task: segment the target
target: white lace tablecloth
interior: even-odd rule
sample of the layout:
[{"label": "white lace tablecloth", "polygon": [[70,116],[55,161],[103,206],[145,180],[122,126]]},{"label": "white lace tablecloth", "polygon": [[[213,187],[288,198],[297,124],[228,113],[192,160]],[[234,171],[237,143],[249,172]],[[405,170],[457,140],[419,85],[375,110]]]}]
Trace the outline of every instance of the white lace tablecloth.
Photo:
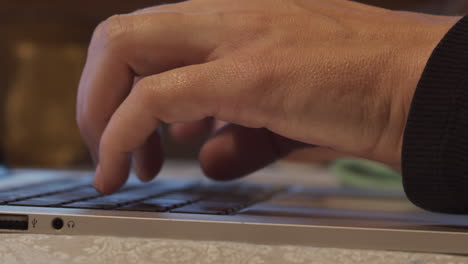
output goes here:
[{"label": "white lace tablecloth", "polygon": [[35,235],[1,234],[0,239],[0,264],[56,264],[60,263],[75,264],[109,263],[116,264],[124,263],[153,264],[252,264],[308,264],[312,263],[329,264],[379,263],[386,264],[454,264],[468,263],[468,257],[447,255],[361,250],[288,246],[271,246],[224,242],[129,238],[81,236],[57,236]]},{"label": "white lace tablecloth", "polygon": [[[362,250],[289,246],[256,245],[252,244],[228,242],[157,239],[92,236],[34,235],[26,234],[0,234],[0,264],[54,264],[63,263],[70,264],[119,263],[158,264],[276,264],[353,264],[357,263],[374,264],[455,264],[468,263],[468,256],[455,256],[451,255]],[[337,185],[336,178],[331,177],[326,171],[314,168],[285,164],[261,171],[249,177],[253,180],[276,182],[284,182],[284,175],[287,175],[287,182],[292,184],[309,185]],[[174,175],[183,176],[193,176],[194,172],[193,167],[187,166],[185,170],[181,164],[177,164],[177,170],[171,170],[171,166],[166,167],[162,177]]]}]

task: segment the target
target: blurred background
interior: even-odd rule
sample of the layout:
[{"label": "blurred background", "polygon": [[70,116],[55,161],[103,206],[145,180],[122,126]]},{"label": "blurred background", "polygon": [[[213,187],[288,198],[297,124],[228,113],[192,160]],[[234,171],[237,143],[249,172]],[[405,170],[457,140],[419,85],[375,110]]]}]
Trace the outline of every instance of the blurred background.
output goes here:
[{"label": "blurred background", "polygon": [[[85,58],[88,43],[95,26],[106,18],[114,14],[130,12],[145,7],[174,1],[142,0],[102,0],[96,1],[86,0],[74,1],[52,0],[24,0],[20,1],[0,0],[0,31],[4,35],[0,42],[0,146],[2,156],[11,167],[80,168],[91,166],[90,159],[79,135],[75,120],[75,99],[77,86]],[[361,2],[393,9],[417,11],[436,14],[446,14],[450,15],[461,14],[468,11],[468,0],[369,0]],[[176,159],[195,159],[200,144],[178,145],[166,137],[165,142],[167,156]],[[303,151],[292,155],[289,160],[316,160]]]}]

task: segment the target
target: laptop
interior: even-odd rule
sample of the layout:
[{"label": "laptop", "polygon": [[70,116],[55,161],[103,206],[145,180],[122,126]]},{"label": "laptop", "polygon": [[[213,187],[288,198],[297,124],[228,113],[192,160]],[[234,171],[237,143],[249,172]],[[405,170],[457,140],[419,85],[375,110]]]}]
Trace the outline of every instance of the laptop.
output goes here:
[{"label": "laptop", "polygon": [[[92,171],[59,171],[26,169],[2,170],[0,178],[0,233],[18,233],[72,235],[107,235],[127,237],[145,237],[179,239],[244,242],[259,244],[273,244],[344,248],[468,254],[468,216],[431,213],[421,210],[410,203],[401,191],[355,189],[334,184],[317,184],[317,181],[306,182],[327,173],[325,169],[308,169],[296,174],[295,169],[274,165],[242,180],[223,183],[211,181],[203,177],[196,164],[175,162],[169,162],[157,178],[149,183],[141,183],[132,176],[124,187],[114,194],[104,196],[96,192],[92,186]],[[331,179],[329,175],[320,179]]]}]

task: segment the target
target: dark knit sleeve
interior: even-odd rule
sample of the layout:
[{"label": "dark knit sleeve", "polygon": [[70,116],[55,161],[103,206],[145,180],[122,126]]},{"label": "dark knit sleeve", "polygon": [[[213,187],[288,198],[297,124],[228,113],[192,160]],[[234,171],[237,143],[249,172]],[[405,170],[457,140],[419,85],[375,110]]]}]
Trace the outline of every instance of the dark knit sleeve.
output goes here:
[{"label": "dark knit sleeve", "polygon": [[404,189],[409,199],[419,207],[432,211],[450,213],[463,213],[468,214],[468,14],[458,22],[444,37],[433,52],[427,64],[414,94],[403,138],[402,157],[402,168]]}]

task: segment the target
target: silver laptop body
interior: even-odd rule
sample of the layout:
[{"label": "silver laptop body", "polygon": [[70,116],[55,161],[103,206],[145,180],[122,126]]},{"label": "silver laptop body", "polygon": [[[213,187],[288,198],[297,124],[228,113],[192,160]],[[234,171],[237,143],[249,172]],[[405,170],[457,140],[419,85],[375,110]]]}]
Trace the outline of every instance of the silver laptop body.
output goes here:
[{"label": "silver laptop body", "polygon": [[[37,196],[32,201],[39,201],[48,197],[27,192],[35,186],[53,186],[61,182],[65,184],[82,181],[79,188],[90,188],[91,172],[36,170],[13,170],[0,180],[0,198],[8,194],[17,194],[23,197],[15,202],[3,203],[0,207],[0,233],[16,233],[82,235],[106,235],[130,237],[146,237],[180,239],[230,241],[263,244],[303,245],[323,247],[410,251],[468,254],[468,216],[439,214],[426,212],[415,207],[405,198],[403,193],[393,193],[377,191],[372,192],[347,189],[329,184],[309,184],[298,181],[301,177],[305,179],[314,178],[314,173],[288,177],[292,169],[268,168],[239,182],[231,183],[212,183],[202,177],[194,164],[169,163],[153,183],[156,186],[193,186],[208,186],[213,185],[227,193],[230,185],[242,186],[244,185],[255,186],[253,197],[264,190],[268,190],[267,194],[255,202],[221,214],[192,211],[184,211],[183,208],[198,208],[196,202],[163,212],[143,210],[73,208],[69,206],[47,206],[27,205],[27,196]],[[139,187],[134,178],[129,181]],[[58,194],[72,193],[73,189]],[[87,200],[76,204],[86,204]],[[210,201],[216,205],[219,201]],[[152,195],[157,200],[160,196]]]}]

